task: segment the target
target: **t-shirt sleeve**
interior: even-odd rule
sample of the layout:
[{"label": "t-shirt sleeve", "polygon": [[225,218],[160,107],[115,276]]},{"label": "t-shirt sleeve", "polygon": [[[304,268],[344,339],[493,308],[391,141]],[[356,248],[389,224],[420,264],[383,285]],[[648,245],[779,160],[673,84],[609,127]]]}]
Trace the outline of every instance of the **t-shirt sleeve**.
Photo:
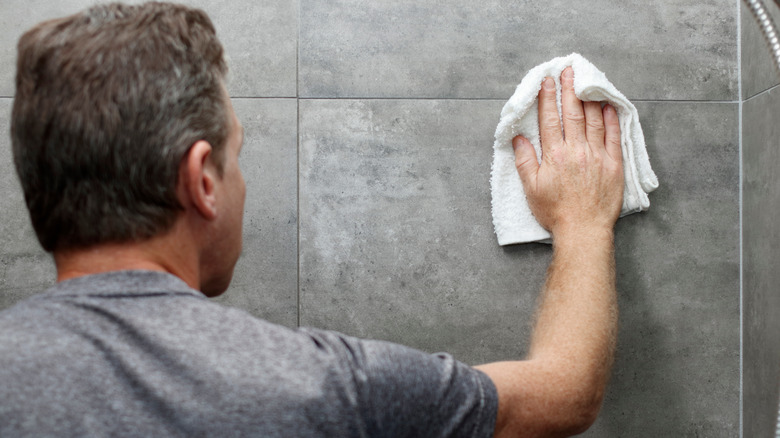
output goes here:
[{"label": "t-shirt sleeve", "polygon": [[362,419],[368,437],[493,437],[498,405],[497,392],[490,378],[482,372],[462,363],[445,353],[431,354],[393,343],[358,339],[332,332],[310,329],[304,330],[322,348],[330,350],[349,375],[345,390],[349,392],[347,398],[354,400],[356,409]]}]

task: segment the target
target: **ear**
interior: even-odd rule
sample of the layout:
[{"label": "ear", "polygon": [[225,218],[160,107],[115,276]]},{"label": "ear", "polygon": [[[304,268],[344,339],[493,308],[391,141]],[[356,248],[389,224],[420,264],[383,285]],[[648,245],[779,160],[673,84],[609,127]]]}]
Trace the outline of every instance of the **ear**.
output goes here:
[{"label": "ear", "polygon": [[216,180],[217,176],[215,167],[212,162],[213,147],[206,141],[200,140],[193,145],[180,164],[179,187],[179,192],[185,207],[189,204],[206,220],[214,220],[217,215]]}]

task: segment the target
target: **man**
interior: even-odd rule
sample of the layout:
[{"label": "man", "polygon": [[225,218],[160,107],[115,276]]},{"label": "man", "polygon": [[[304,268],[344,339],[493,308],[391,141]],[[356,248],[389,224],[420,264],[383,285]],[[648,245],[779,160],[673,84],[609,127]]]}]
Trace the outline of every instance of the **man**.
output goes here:
[{"label": "man", "polygon": [[170,4],[120,5],[99,5],[77,15],[39,24],[21,37],[12,124],[14,158],[37,237],[56,262],[58,282],[53,288],[0,314],[0,436],[563,436],[584,431],[594,420],[600,407],[613,356],[617,323],[612,229],[620,211],[623,184],[618,120],[612,107],[580,102],[574,94],[571,68],[563,72],[562,120],[558,117],[554,85],[548,77],[540,90],[541,165],[527,139],[515,138],[517,167],[535,216],[554,236],[553,255],[527,360],[468,367],[445,354],[431,355],[386,342],[366,341],[315,329],[289,330],[207,301],[227,289],[240,251],[245,185],[237,162],[244,134],[224,88],[225,62],[210,19],[200,11]]}]

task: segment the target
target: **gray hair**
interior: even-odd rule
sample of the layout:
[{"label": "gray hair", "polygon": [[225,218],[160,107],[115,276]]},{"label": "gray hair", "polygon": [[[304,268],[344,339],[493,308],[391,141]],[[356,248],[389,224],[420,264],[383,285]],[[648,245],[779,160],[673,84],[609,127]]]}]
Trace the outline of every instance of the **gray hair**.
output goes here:
[{"label": "gray hair", "polygon": [[220,172],[228,130],[227,98],[223,83],[228,70],[212,23],[204,11],[167,3],[149,3],[136,6],[117,4],[98,5],[79,14],[42,23],[27,31],[19,40],[16,88],[11,127],[14,161],[37,237],[46,251],[85,248],[99,243],[141,241],[169,230],[182,208],[176,193],[179,165],[193,144],[201,139],[211,143]]}]

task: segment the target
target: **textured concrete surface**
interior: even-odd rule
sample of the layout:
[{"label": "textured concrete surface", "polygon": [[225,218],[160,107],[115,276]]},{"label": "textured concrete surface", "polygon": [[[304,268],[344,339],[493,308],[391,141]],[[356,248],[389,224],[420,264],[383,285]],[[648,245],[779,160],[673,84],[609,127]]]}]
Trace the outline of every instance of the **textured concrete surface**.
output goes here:
[{"label": "textured concrete surface", "polygon": [[14,168],[10,144],[10,115],[13,99],[0,98],[0,186],[5,194],[0,200],[0,234],[2,241],[0,248],[0,310],[20,300],[30,296],[53,284],[56,276],[53,263],[50,258],[40,247],[30,222],[22,191]]},{"label": "textured concrete surface", "polygon": [[[765,40],[758,24],[751,13],[749,6],[741,4],[741,42],[742,52],[741,57],[742,79],[742,98],[747,99],[778,84],[778,71],[774,65],[769,47]],[[776,24],[780,26],[780,10],[773,1],[765,1],[766,7]]]},{"label": "textured concrete surface", "polygon": [[300,73],[300,94],[306,97],[361,97],[504,98],[509,95],[528,69],[553,57],[578,52],[599,66],[625,95],[633,99],[707,100],[731,100],[737,97],[736,3],[732,0],[641,2],[590,1],[587,6],[573,8],[571,1],[559,0],[543,2],[488,0],[476,2],[469,0],[438,1],[401,0],[378,2],[354,0],[321,1],[301,0]]},{"label": "textured concrete surface", "polygon": [[[228,89],[231,96],[246,97],[262,96],[267,97],[296,97],[296,86],[298,15],[297,2],[287,0],[245,1],[238,3],[225,0],[181,0],[177,2],[201,8],[209,14],[228,55],[231,69],[231,78]],[[15,71],[16,45],[21,34],[39,21],[71,14],[98,2],[92,0],[3,0],[0,10],[0,96],[12,96]],[[130,0],[125,3],[143,3],[138,0]]]},{"label": "textured concrete surface", "polygon": [[621,311],[618,352],[603,414],[589,436],[598,437],[735,437],[739,430],[739,223],[738,104],[638,103],[638,107],[654,169],[662,184],[651,196],[650,211],[620,219],[617,226],[616,251]]},{"label": "textured concrete surface", "polygon": [[[780,112],[780,94],[775,87],[780,81],[766,42],[748,7],[742,5],[742,66],[743,108],[743,287],[743,408],[744,412],[743,437],[773,436],[778,418],[778,403],[780,399],[780,321],[780,297],[777,286],[780,280],[776,265],[780,252],[780,228],[775,217],[780,209],[780,192],[777,171],[780,166],[780,130],[777,123]],[[772,2],[765,3],[776,24],[780,22],[780,9]]]},{"label": "textured concrete surface", "polygon": [[233,99],[234,110],[244,126],[245,140],[240,157],[242,170],[247,188],[243,234],[243,251],[234,272],[234,278],[228,291],[216,300],[224,304],[240,307],[259,317],[288,326],[296,326],[298,317],[297,220],[297,133],[296,129],[297,103],[295,99]]},{"label": "textured concrete surface", "polygon": [[[225,304],[242,308],[259,317],[288,326],[297,326],[298,289],[297,282],[297,138],[296,131],[297,103],[295,99],[233,99],[233,105],[245,129],[245,141],[241,154],[241,164],[247,187],[244,226],[244,247],[229,290],[217,300]],[[12,99],[0,99],[0,185],[6,193],[2,200],[0,233],[3,237],[3,245],[0,254],[0,309],[7,307],[19,300],[38,292],[54,282],[55,272],[50,257],[41,250],[31,226],[20,187],[13,167],[8,129]]]},{"label": "textured concrete surface", "polygon": [[[316,100],[302,102],[300,114],[301,323],[405,343],[428,351],[447,350],[470,364],[519,357],[525,350],[531,318],[551,250],[538,244],[499,249],[492,231],[489,196],[490,141],[500,101]],[[618,225],[617,249],[622,319],[618,359],[604,414],[589,436],[734,436],[739,426],[739,225],[737,104],[643,103],[639,107],[653,163],[663,186],[651,196],[651,211],[622,219]],[[640,411],[651,415],[624,415]]]},{"label": "textured concrete surface", "polygon": [[[211,15],[231,60],[232,79],[228,88],[247,133],[241,160],[248,186],[243,251],[231,289],[218,300],[290,327],[301,323],[404,343],[429,351],[448,351],[468,363],[520,358],[526,351],[535,303],[550,257],[550,247],[538,244],[498,248],[491,224],[489,186],[492,138],[502,105],[529,68],[552,57],[578,51],[595,63],[638,107],[660,188],[651,195],[651,211],[620,219],[617,230],[621,325],[617,358],[603,413],[587,437],[739,436],[739,192],[737,23],[740,3],[724,0],[649,2],[590,2],[587,7],[559,0],[540,5],[522,0],[358,2],[354,0],[239,2],[197,0]],[[15,42],[21,32],[39,20],[69,13],[91,4],[92,0],[40,1],[7,0],[0,9],[0,83],[1,186],[7,194],[0,201],[0,309],[51,284],[54,268],[35,240],[11,163],[7,127],[13,89]],[[772,291],[771,249],[775,229],[756,234],[755,260],[745,256],[746,288],[756,280]],[[771,86],[749,62],[755,41],[743,17],[743,87],[748,97]],[[757,154],[756,193],[772,188],[770,163]],[[746,318],[771,316],[759,314],[774,297],[759,295]],[[745,114],[778,109],[757,99],[745,104]],[[764,338],[747,338],[746,360],[759,353]],[[758,130],[750,141],[746,124],[746,145],[777,137]],[[767,365],[756,375],[777,385],[778,377]],[[746,382],[746,423],[754,405]],[[754,216],[771,228],[770,212]]]},{"label": "textured concrete surface", "polygon": [[492,151],[492,136],[502,101],[315,100],[302,102],[300,112],[301,319],[304,325],[321,326],[361,336],[393,340],[431,351],[446,350],[471,363],[518,357],[524,350],[526,327],[534,308],[535,292],[541,285],[549,255],[548,248],[538,245],[504,250],[497,246],[492,227],[489,180]]},{"label": "textured concrete surface", "polygon": [[744,437],[773,436],[777,419],[780,378],[780,326],[780,295],[777,288],[780,283],[780,273],[777,268],[777,262],[780,255],[780,228],[776,217],[780,211],[780,180],[777,170],[780,166],[780,128],[777,123],[780,112],[780,91],[774,89],[745,102],[743,112],[743,191],[744,288],[743,293],[744,331]]}]

